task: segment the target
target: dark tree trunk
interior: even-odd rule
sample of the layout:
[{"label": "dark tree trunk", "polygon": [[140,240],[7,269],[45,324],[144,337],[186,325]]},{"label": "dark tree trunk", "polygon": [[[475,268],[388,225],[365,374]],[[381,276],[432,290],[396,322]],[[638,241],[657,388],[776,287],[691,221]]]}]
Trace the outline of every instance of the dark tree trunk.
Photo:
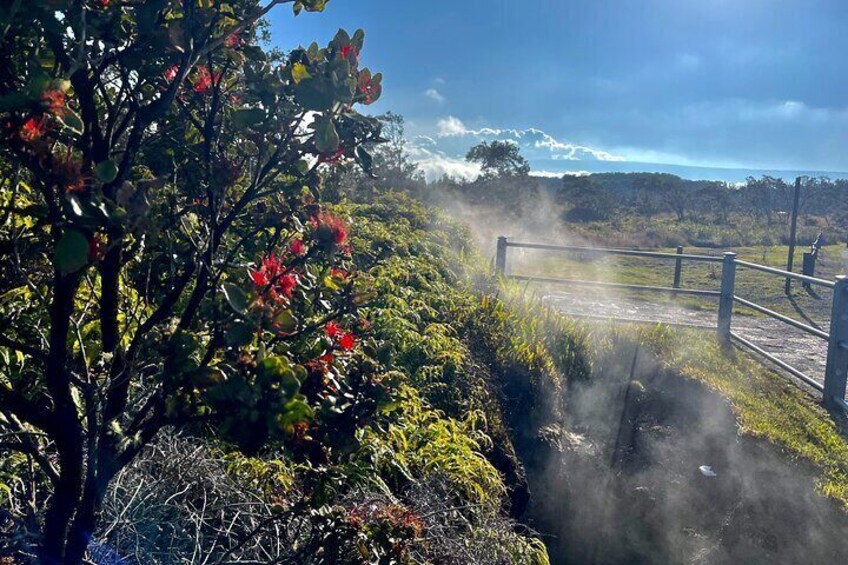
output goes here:
[{"label": "dark tree trunk", "polygon": [[66,276],[56,273],[54,281],[53,298],[50,309],[51,326],[49,351],[45,371],[45,380],[54,404],[51,416],[53,436],[58,454],[60,473],[45,518],[41,551],[41,561],[50,564],[63,563],[67,532],[81,495],[83,462],[82,428],[70,390],[69,377],[66,370],[67,350],[67,341],[74,298],[79,284],[79,276]]}]

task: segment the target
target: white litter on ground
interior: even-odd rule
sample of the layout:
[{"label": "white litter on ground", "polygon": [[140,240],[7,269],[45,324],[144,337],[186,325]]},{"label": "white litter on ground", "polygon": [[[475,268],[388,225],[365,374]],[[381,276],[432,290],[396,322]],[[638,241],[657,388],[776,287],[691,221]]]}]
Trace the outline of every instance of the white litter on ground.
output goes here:
[{"label": "white litter on ground", "polygon": [[711,466],[705,465],[703,465],[699,467],[699,469],[702,474],[703,475],[707,477],[715,477],[718,475],[714,471]]}]

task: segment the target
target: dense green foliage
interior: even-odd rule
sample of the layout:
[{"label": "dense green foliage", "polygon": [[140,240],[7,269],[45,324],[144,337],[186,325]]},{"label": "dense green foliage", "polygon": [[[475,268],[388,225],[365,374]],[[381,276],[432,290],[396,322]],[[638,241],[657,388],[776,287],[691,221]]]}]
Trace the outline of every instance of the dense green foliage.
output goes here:
[{"label": "dense green foliage", "polygon": [[[369,417],[384,399],[358,406],[360,390],[380,389],[368,369],[347,366],[357,343],[357,308],[364,296],[349,271],[348,227],[343,219],[321,209],[319,186],[326,168],[349,158],[368,172],[371,159],[363,144],[379,141],[380,123],[354,110],[380,98],[382,77],[360,64],[365,33],[339,31],[326,47],[297,48],[284,55],[259,48],[264,16],[277,5],[289,4],[295,13],[323,11],[326,0],[234,0],[228,1],[156,0],[132,2],[46,0],[6,3],[0,13],[0,112],[4,125],[0,147],[3,270],[0,274],[2,364],[0,368],[0,428],[7,439],[2,450],[19,454],[33,465],[26,500],[12,498],[13,521],[32,521],[40,532],[40,558],[45,562],[80,563],[110,483],[164,427],[206,426],[248,454],[271,444],[298,443],[308,422]],[[339,397],[328,397],[308,388],[317,371],[340,374]]]}]

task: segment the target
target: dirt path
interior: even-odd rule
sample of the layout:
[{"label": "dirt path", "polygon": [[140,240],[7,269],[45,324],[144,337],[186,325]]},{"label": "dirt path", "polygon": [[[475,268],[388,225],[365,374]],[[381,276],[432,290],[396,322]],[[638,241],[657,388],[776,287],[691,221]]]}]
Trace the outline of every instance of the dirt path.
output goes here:
[{"label": "dirt path", "polygon": [[[713,311],[696,311],[669,303],[659,304],[618,296],[611,298],[607,296],[565,292],[551,292],[542,297],[564,313],[577,317],[587,317],[639,322],[659,322],[668,324],[701,327],[714,330],[717,322],[717,313]],[[801,331],[786,324],[770,318],[734,315],[732,325],[734,332],[818,381],[822,383],[826,361],[826,342],[820,338]]]}]

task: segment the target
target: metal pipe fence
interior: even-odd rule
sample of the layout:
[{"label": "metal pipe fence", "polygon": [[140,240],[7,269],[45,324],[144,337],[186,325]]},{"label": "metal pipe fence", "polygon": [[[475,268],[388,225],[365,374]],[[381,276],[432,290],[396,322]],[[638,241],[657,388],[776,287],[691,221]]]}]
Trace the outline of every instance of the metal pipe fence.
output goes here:
[{"label": "metal pipe fence", "polygon": [[[734,342],[762,356],[822,393],[824,406],[848,410],[845,396],[848,379],[848,278],[841,276],[832,281],[795,273],[738,259],[734,252],[725,252],[722,257],[684,253],[682,247],[678,247],[675,253],[669,253],[629,249],[558,245],[510,241],[504,236],[498,238],[495,267],[498,274],[512,279],[550,284],[612,288],[626,290],[719,297],[717,328],[719,338],[725,343]],[[597,256],[613,255],[652,258],[675,262],[673,287],[653,286],[509,274],[507,252],[509,248],[532,249]],[[737,266],[834,290],[829,333],[735,295]],[[753,310],[825,340],[827,344],[827,359],[823,384],[732,331],[733,308],[736,304]],[[722,263],[721,290],[693,289],[680,288],[682,263],[688,261]]]}]

